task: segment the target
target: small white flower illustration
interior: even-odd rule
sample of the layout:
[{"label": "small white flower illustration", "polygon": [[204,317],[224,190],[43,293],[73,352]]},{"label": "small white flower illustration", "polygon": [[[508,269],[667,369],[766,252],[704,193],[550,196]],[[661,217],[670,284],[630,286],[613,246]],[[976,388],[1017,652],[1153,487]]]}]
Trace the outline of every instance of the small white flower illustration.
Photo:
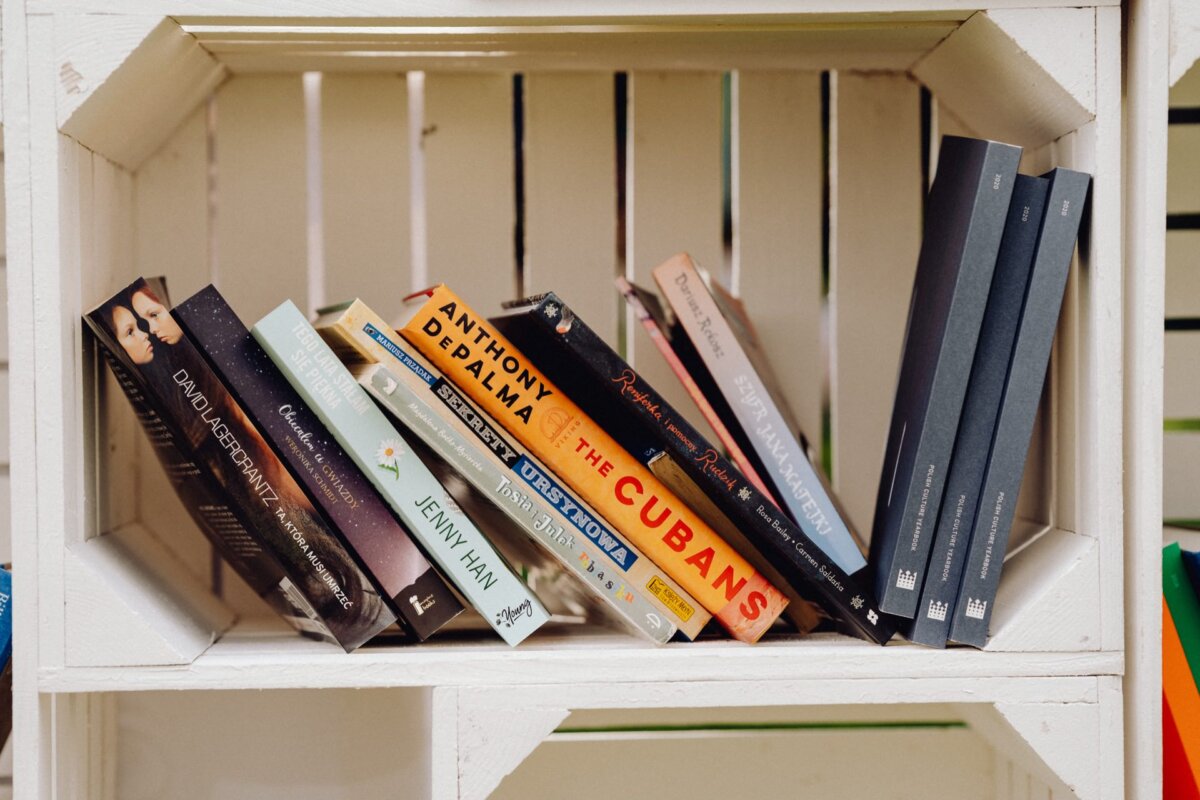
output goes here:
[{"label": "small white flower illustration", "polygon": [[743,486],[738,492],[738,496],[742,501],[746,501],[750,499],[750,492],[748,488]]},{"label": "small white flower illustration", "polygon": [[863,608],[864,602],[861,596],[856,595],[850,601],[853,608],[857,610]]},{"label": "small white flower illustration", "polygon": [[403,455],[404,451],[399,440],[394,438],[382,440],[375,455],[377,464],[381,467],[393,471],[397,471],[399,458]]}]

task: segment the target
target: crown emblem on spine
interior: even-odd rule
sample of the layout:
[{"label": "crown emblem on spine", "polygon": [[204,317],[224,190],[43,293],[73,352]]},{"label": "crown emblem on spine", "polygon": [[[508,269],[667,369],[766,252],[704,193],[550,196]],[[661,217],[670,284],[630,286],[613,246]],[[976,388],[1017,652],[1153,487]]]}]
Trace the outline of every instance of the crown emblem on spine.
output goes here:
[{"label": "crown emblem on spine", "polygon": [[948,603],[930,600],[927,612],[927,618],[938,621],[945,621],[949,609]]},{"label": "crown emblem on spine", "polygon": [[900,589],[911,591],[915,589],[917,575],[916,571],[902,570],[897,574],[896,587]]},{"label": "crown emblem on spine", "polygon": [[968,617],[980,620],[984,618],[987,607],[987,601],[970,598],[968,597],[965,614]]}]

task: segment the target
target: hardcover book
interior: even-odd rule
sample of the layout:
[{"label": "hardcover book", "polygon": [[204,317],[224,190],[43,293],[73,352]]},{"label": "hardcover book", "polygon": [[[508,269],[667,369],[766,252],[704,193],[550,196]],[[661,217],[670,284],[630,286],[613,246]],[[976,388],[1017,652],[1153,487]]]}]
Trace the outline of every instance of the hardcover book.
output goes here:
[{"label": "hardcover book", "polygon": [[397,620],[314,509],[304,493],[267,445],[266,441],[184,333],[165,305],[165,295],[141,278],[89,313],[85,318],[104,345],[135,379],[147,402],[170,429],[174,444],[194,461],[198,470],[211,475],[230,502],[220,507],[231,509],[239,522],[235,530],[253,538],[236,544],[244,562],[262,563],[262,554],[271,556],[283,576],[276,585],[296,609],[292,622],[314,617],[318,623],[300,626],[314,634],[330,633],[349,652]]},{"label": "hardcover book", "polygon": [[210,285],[172,309],[186,335],[193,341],[305,492],[309,499],[392,608],[422,641],[463,611],[463,606],[370,484],[280,372],[215,287]]},{"label": "hardcover book", "polygon": [[721,391],[725,393],[736,425],[740,426],[781,504],[779,508],[794,522],[805,521],[817,546],[846,574],[858,572],[866,563],[859,541],[836,504],[824,480],[805,452],[790,414],[780,409],[786,407],[769,388],[774,382],[761,362],[756,366],[743,340],[739,338],[715,299],[707,277],[686,254],[679,254],[653,269],[653,277]]},{"label": "hardcover book", "polygon": [[806,528],[807,516],[797,524],[784,515],[584,322],[556,295],[549,292],[518,305],[509,314],[495,319],[494,324],[540,365],[557,365],[556,376],[571,383],[564,389],[583,400],[585,412],[597,412],[597,419],[606,419],[622,447],[644,460],[681,497],[705,496],[739,533],[746,553],[780,576],[794,594],[815,601],[848,632],[882,644],[895,632],[895,620],[877,612],[866,567],[848,575],[814,543],[817,530]]},{"label": "hardcover book", "polygon": [[1041,395],[1070,266],[1091,180],[1089,175],[1060,168],[1047,173],[1050,183],[1044,216],[1040,228],[1032,270],[1005,379],[994,430],[984,469],[979,505],[970,537],[962,580],[950,632],[951,641],[982,647],[986,644],[989,625],[1027,457],[1028,448]]},{"label": "hardcover book", "polygon": [[444,376],[406,341],[392,332],[386,322],[359,300],[323,311],[315,323],[319,333],[344,361],[361,360],[386,364],[395,377],[418,395],[423,395],[437,416],[471,442],[475,442],[512,481],[513,497],[528,496],[530,512],[537,504],[550,506],[542,513],[566,519],[580,557],[586,555],[586,561],[574,556],[577,565],[589,569],[586,577],[603,582],[605,590],[612,591],[623,585],[632,587],[688,638],[694,639],[712,616],[655,564],[614,529],[612,525],[560,481],[520,443],[508,437],[492,417],[465,398]]},{"label": "hardcover book", "polygon": [[[1183,551],[1178,543],[1170,543],[1162,549],[1162,570],[1163,594],[1175,622],[1190,671],[1194,677],[1200,675],[1200,601],[1190,582],[1183,558]],[[1200,676],[1196,682],[1200,688]]]},{"label": "hardcover book", "polygon": [[911,641],[937,647],[945,647],[963,570],[964,557],[976,515],[984,472],[1031,269],[1038,234],[1044,211],[1049,182],[1042,178],[1017,175],[975,355],[954,447],[928,569],[916,616],[907,633]]},{"label": "hardcover book", "polygon": [[[1176,617],[1165,596],[1162,605],[1162,676],[1164,705],[1168,707],[1172,721],[1177,725],[1183,751],[1191,770],[1200,770],[1200,695],[1192,669],[1184,651],[1183,640],[1189,637],[1194,639],[1200,637],[1200,630],[1186,627],[1191,624]],[[1164,793],[1164,798],[1173,797]]]},{"label": "hardcover book", "polygon": [[493,416],[576,491],[709,610],[733,637],[750,643],[760,638],[787,605],[787,599],[605,431],[587,416],[503,336],[444,285],[413,296],[409,317],[399,332],[472,399]]},{"label": "hardcover book", "polygon": [[443,571],[509,645],[517,645],[550,618],[541,602],[521,581],[420,460],[404,445],[398,433],[291,301],[285,302],[257,323],[251,332],[297,391]]},{"label": "hardcover book", "polygon": [[[677,628],[654,608],[622,570],[623,563],[636,563],[636,556],[617,545],[608,554],[615,563],[596,562],[603,552],[591,545],[560,508],[546,503],[544,496],[562,495],[557,483],[542,466],[517,453],[505,437],[486,423],[462,397],[454,397],[448,384],[443,384],[442,393],[448,404],[459,410],[452,418],[425,402],[433,398],[426,385],[418,389],[379,363],[351,368],[354,375],[375,400],[516,524],[525,535],[542,545],[579,578],[603,602],[610,618],[660,644],[669,640]],[[485,448],[473,434],[481,433],[493,444]],[[477,427],[471,429],[460,414],[469,416]],[[545,486],[544,494],[533,487]]]},{"label": "hardcover book", "polygon": [[911,299],[902,357],[875,510],[870,553],[878,597],[883,611],[909,618],[916,616],[951,454],[1021,153],[1019,146],[946,135],[941,142],[937,173],[927,199],[923,237]]}]

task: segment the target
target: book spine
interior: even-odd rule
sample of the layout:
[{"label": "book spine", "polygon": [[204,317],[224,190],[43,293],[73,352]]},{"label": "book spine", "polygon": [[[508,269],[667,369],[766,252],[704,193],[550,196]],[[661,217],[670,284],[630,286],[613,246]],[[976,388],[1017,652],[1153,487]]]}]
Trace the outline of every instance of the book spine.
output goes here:
[{"label": "book spine", "polygon": [[399,331],[466,394],[499,421],[566,482],[708,609],[736,639],[756,642],[785,608],[787,599],[610,436],[586,416],[505,339],[447,288],[439,285]]},{"label": "book spine", "polygon": [[1172,616],[1175,621],[1187,662],[1193,675],[1200,676],[1200,601],[1193,589],[1183,559],[1183,553],[1179,544],[1173,542],[1163,548],[1162,557],[1162,590]]},{"label": "book spine", "polygon": [[271,361],[217,290],[210,285],[173,309],[183,329],[194,342],[303,489],[311,501],[388,602],[393,610],[422,641],[464,610],[460,602],[398,522],[373,488]]},{"label": "book spine", "polygon": [[[400,376],[379,364],[358,375],[359,383],[397,420],[409,429],[533,539],[584,582],[616,618],[653,641],[665,644],[677,628],[659,615],[629,579],[621,564],[637,560],[617,543],[607,555],[617,567],[595,561],[601,552],[581,543],[571,521],[557,507],[547,504],[535,487],[544,485],[546,493],[554,493],[554,482],[539,465],[516,453],[505,439],[476,414],[443,381],[435,392],[449,410],[458,409],[458,413],[446,413],[427,404],[428,391],[416,391]],[[470,413],[477,427],[473,432],[462,421],[460,414]],[[475,433],[493,445],[485,448],[473,440]],[[507,460],[496,453],[503,450]]]},{"label": "book spine", "polygon": [[655,268],[653,272],[656,281],[716,382],[726,394],[732,412],[764,465],[788,516],[796,521],[805,520],[816,535],[813,540],[845,573],[857,572],[866,562],[853,534],[826,491],[821,480],[793,431],[789,427],[690,259],[678,256]]},{"label": "book spine", "polygon": [[402,445],[397,432],[290,300],[266,316],[251,331],[287,378],[448,577],[509,645],[518,644],[550,618],[540,601],[523,585],[475,525],[449,499],[445,490],[419,459]]},{"label": "book spine", "polygon": [[[915,617],[928,562],[953,445],[1014,184],[1020,149],[993,142],[972,142],[967,146],[977,157],[964,159],[968,165],[953,173],[951,157],[939,161],[939,184],[935,181],[913,296],[897,395],[897,412],[893,416],[873,532],[872,557],[877,573],[877,593],[883,611],[907,618]],[[956,192],[969,206],[951,215],[934,206],[933,192],[941,189]],[[898,465],[901,460],[908,462],[902,478]],[[880,516],[887,522],[880,531]]]},{"label": "book spine", "polygon": [[967,542],[976,516],[984,471],[1011,355],[1045,205],[1048,180],[1018,174],[998,256],[954,447],[928,568],[916,616],[908,632],[909,641],[944,648],[949,635],[951,612],[957,599]]},{"label": "book spine", "polygon": [[[612,530],[612,526],[576,494],[563,487],[539,461],[523,446],[504,437],[501,426],[489,415],[473,405],[431,364],[413,350],[412,345],[391,333],[388,325],[361,301],[355,301],[341,311],[318,319],[318,331],[330,346],[345,359],[386,364],[392,372],[419,394],[423,393],[461,431],[499,459],[501,465],[518,476],[547,503],[560,509],[588,543],[606,558],[593,561],[613,562],[604,568],[609,572],[615,568],[623,572],[625,581],[633,586],[689,639],[695,639],[712,616],[650,559]],[[544,476],[522,475],[516,469],[518,462],[532,464]]]},{"label": "book spine", "polygon": [[[1162,603],[1162,687],[1164,702],[1169,706],[1171,715],[1178,726],[1183,747],[1193,770],[1200,770],[1200,692],[1183,647],[1183,640],[1186,635],[1197,636],[1197,630],[1185,631],[1184,621],[1174,618],[1173,612],[1164,596]],[[1163,794],[1164,798],[1174,796]]]},{"label": "book spine", "polygon": [[795,589],[820,600],[827,611],[858,635],[881,644],[889,640],[895,631],[895,620],[878,612],[864,569],[848,575],[814,543],[815,531],[810,535],[803,520],[795,524],[752,485],[644,379],[554,294],[548,294],[537,307],[526,310],[521,315],[540,329],[545,340],[553,342],[574,368],[588,369],[631,418],[644,424],[660,447],[673,456],[672,461],[681,466],[720,511],[735,523],[750,543],[766,557]]},{"label": "book spine", "polygon": [[88,316],[89,321],[111,339],[110,351],[125,350],[146,393],[151,393],[163,419],[171,423],[176,439],[202,470],[208,470],[222,487],[245,526],[280,565],[292,586],[307,599],[345,650],[351,651],[396,621],[394,615],[316,513],[306,496],[268,447],[259,430],[252,424],[170,313],[155,299],[155,320],[160,332],[155,343],[144,339],[136,364],[125,342],[115,343],[118,327],[122,336],[136,330],[130,305],[139,306],[138,298],[155,296],[146,280],[140,279]]},{"label": "book spine", "polygon": [[1034,424],[1090,180],[1086,174],[1060,169],[1051,172],[1051,183],[1030,281],[1025,297],[980,494],[980,504],[971,535],[966,564],[950,634],[952,641],[981,647],[986,644],[990,620]]},{"label": "book spine", "polygon": [[665,333],[639,297],[637,288],[622,276],[617,278],[616,285],[653,344],[666,361],[674,374],[678,377],[688,395],[695,403],[733,462],[758,491],[778,505],[779,501],[773,495],[720,416],[676,352]]}]

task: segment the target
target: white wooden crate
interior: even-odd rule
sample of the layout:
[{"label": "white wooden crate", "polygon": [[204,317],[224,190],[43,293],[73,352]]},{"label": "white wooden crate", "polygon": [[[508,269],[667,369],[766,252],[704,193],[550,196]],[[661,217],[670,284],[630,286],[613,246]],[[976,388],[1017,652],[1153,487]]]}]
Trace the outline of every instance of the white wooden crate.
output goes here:
[{"label": "white wooden crate", "polygon": [[[482,11],[466,0],[433,11],[419,3],[320,9],[307,2],[137,0],[117,14],[103,3],[30,1],[4,7],[10,275],[12,361],[37,366],[13,391],[12,475],[22,653],[18,724],[32,733],[18,757],[17,793],[40,799],[104,786],[106,761],[94,752],[113,690],[419,685],[431,689],[434,795],[483,794],[573,707],[915,702],[968,704],[976,728],[1043,756],[1054,778],[1083,798],[1122,793],[1121,675],[1125,650],[1122,440],[1126,370],[1120,321],[1129,303],[1122,258],[1120,8],[1002,2],[982,13],[950,0],[898,13],[868,0],[835,6],[767,0],[729,10],[704,0],[656,16],[618,0],[578,8],[514,2]],[[689,250],[741,295],[757,317],[799,416],[814,433],[828,404],[835,483],[858,527],[868,530],[920,234],[923,149],[938,132],[964,132],[1024,144],[1028,171],[1066,165],[1095,175],[1091,216],[1070,281],[1021,507],[1024,518],[1002,584],[989,652],[871,647],[839,637],[773,641],[752,649],[725,643],[652,649],[615,636],[543,637],[511,652],[488,642],[342,654],[252,621],[261,610],[227,573],[224,592],[211,592],[209,550],[171,498],[124,402],[84,345],[79,314],[139,274],[166,274],[177,300],[213,280],[248,321],[290,296],[305,308],[360,293],[385,310],[411,288],[444,279],[484,309],[517,294],[555,288],[614,344],[630,329],[611,284],[618,269],[644,283],[649,269],[676,250]],[[730,73],[732,248],[723,247],[722,80]],[[631,361],[683,408],[686,402],[636,329],[626,344]],[[514,74],[522,75],[520,164],[514,160]],[[488,733],[524,708],[506,752]],[[921,129],[921,86],[932,93],[931,131]],[[821,299],[823,252],[828,251],[828,304]],[[524,234],[520,269],[513,234],[518,217]],[[1083,735],[1096,743],[1083,755],[1071,746]],[[617,73],[623,75],[626,103],[617,109]]]}]

